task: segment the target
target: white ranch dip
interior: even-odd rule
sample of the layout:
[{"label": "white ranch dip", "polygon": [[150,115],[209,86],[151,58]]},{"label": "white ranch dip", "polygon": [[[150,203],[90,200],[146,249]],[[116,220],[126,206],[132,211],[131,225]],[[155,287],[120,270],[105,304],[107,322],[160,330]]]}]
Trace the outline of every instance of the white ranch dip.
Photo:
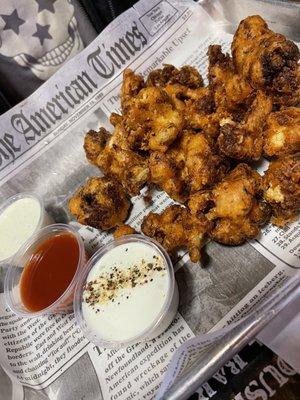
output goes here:
[{"label": "white ranch dip", "polygon": [[162,312],[169,315],[164,315],[164,319],[167,325],[159,326],[159,334],[170,324],[176,312],[178,301],[172,309],[164,310],[165,303],[169,295],[170,277],[166,262],[156,249],[151,246],[141,242],[131,242],[116,246],[101,257],[90,270],[85,284],[83,293],[82,314],[88,329],[93,331],[105,341],[128,341],[146,331],[161,316]]},{"label": "white ranch dip", "polygon": [[32,197],[26,197],[17,199],[5,208],[0,215],[0,262],[14,255],[19,249],[32,235],[35,231],[39,223],[42,211],[41,206],[38,200]]}]

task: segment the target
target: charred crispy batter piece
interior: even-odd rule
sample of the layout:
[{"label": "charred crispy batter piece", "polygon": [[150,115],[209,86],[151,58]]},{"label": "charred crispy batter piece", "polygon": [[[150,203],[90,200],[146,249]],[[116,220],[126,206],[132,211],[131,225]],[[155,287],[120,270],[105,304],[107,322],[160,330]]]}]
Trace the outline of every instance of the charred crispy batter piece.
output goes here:
[{"label": "charred crispy batter piece", "polygon": [[300,209],[300,159],[299,155],[287,156],[283,157],[275,161],[270,162],[268,169],[264,176],[264,199],[271,205],[273,213],[272,220],[273,223],[281,227],[290,222],[296,219]]},{"label": "charred crispy batter piece", "polygon": [[178,248],[185,247],[188,249],[189,255],[192,262],[198,262],[200,259],[200,248],[204,245],[206,234],[209,230],[212,224],[202,215],[195,216],[188,212],[186,208],[176,205],[172,205],[165,209],[162,214],[157,214],[150,212],[144,219],[142,225],[142,232],[148,236],[158,241],[166,250],[170,255],[174,255],[174,253]]},{"label": "charred crispy batter piece", "polygon": [[92,177],[79,189],[69,201],[69,210],[77,219],[82,224],[89,225],[96,228],[104,230],[108,230],[123,223],[123,221],[127,218],[130,206],[130,202],[122,186],[116,181],[106,177]]},{"label": "charred crispy batter piece", "polygon": [[247,110],[249,98],[253,91],[253,89],[235,70],[232,60],[228,54],[223,54],[220,45],[211,45],[208,49],[209,66],[208,73],[209,86],[213,94],[216,107],[219,113],[222,113],[223,116],[232,115],[234,120],[240,121]]},{"label": "charred crispy batter piece", "polygon": [[85,135],[84,142],[84,148],[87,160],[92,164],[97,165],[97,160],[98,156],[103,150],[107,142],[111,137],[110,133],[105,129],[106,128],[101,127],[98,132],[93,130],[91,130]]},{"label": "charred crispy batter piece", "polygon": [[126,235],[129,235],[137,233],[134,228],[133,229],[130,225],[124,224],[119,226],[118,226],[113,234],[115,239],[119,238]]},{"label": "charred crispy batter piece", "polygon": [[220,122],[220,134],[217,141],[221,153],[231,158],[243,161],[250,161],[257,160],[261,157],[263,146],[263,131],[268,114],[272,111],[272,100],[262,92],[258,90],[251,105],[243,119],[240,123],[234,122],[231,118],[226,118]]},{"label": "charred crispy batter piece", "polygon": [[217,111],[213,95],[209,87],[198,89],[198,90],[193,97],[191,97],[185,101],[185,118],[187,127],[199,131],[201,131],[207,135],[214,138],[219,134],[219,123],[220,119],[224,116],[224,113],[220,111]]},{"label": "charred crispy batter piece", "polygon": [[87,158],[90,162],[99,167],[105,174],[114,178],[119,181],[130,195],[133,196],[138,194],[141,188],[147,182],[149,171],[147,159],[135,153],[129,149],[123,148],[117,143],[123,143],[118,138],[119,135],[116,129],[115,135],[110,135],[105,129],[101,128],[99,132],[91,131],[88,132],[85,137],[84,146]]},{"label": "charred crispy batter piece", "polygon": [[164,65],[163,69],[158,69],[151,72],[148,77],[146,82],[147,86],[157,86],[164,87],[167,85],[179,84],[184,86],[188,88],[195,89],[203,86],[203,80],[200,74],[194,67],[186,65],[178,69],[172,65]]},{"label": "charred crispy batter piece", "polygon": [[266,129],[264,133],[264,154],[270,157],[274,156],[278,157],[284,155],[296,153],[300,151],[300,108],[292,107],[288,108],[284,108],[277,112],[273,112],[268,116],[267,121]]},{"label": "charred crispy batter piece", "polygon": [[134,97],[132,97],[130,102],[127,106],[126,111],[123,115],[123,126],[125,130],[129,146],[133,151],[146,151],[150,150],[166,152],[169,146],[181,132],[184,122],[182,114],[174,107],[172,100],[163,89],[156,87],[148,87],[143,89]]},{"label": "charred crispy batter piece", "polygon": [[267,23],[258,15],[248,17],[241,22],[234,36],[232,47],[233,61],[239,73],[250,83],[253,88],[265,90],[270,95],[274,98],[274,102],[281,105],[296,105],[300,99],[300,67],[298,63],[300,56],[299,48],[291,41],[286,39],[283,35],[276,33],[269,29]]},{"label": "charred crispy batter piece", "polygon": [[269,214],[269,207],[264,203],[260,201],[258,196],[261,190],[262,179],[258,173],[245,164],[239,164],[236,168],[227,175],[222,182],[215,186],[212,191],[200,192],[193,195],[189,198],[188,206],[192,213],[196,215],[199,213],[205,212],[208,219],[215,222],[215,225],[211,232],[211,237],[220,243],[232,245],[237,245],[255,237],[259,234],[261,226],[268,220]]}]

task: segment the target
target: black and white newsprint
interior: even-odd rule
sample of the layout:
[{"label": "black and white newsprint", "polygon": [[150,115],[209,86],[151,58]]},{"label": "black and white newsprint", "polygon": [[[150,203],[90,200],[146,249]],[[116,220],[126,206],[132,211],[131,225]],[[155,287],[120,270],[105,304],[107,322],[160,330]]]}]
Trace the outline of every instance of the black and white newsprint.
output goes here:
[{"label": "black and white newsprint", "polygon": [[[109,114],[119,110],[119,92],[124,68],[129,67],[144,75],[166,63],[178,66],[188,64],[196,66],[205,78],[207,71],[207,46],[212,43],[220,43],[225,51],[229,51],[234,25],[247,14],[260,13],[273,28],[286,34],[291,34],[292,28],[287,22],[280,24],[279,14],[283,21],[294,21],[295,9],[283,4],[275,6],[270,2],[250,1],[233,1],[230,7],[226,1],[217,0],[194,2],[190,0],[142,0],[111,23],[89,46],[60,69],[31,96],[0,117],[0,200],[23,190],[37,192],[44,198],[47,209],[54,219],[61,222],[68,221],[66,202],[71,194],[89,176],[100,172],[86,162],[82,147],[85,131],[103,126],[110,128],[108,121]],[[170,361],[180,347],[186,350],[189,345],[197,349],[210,340],[215,340],[221,328],[236,322],[282,286],[290,278],[296,276],[300,266],[300,229],[298,221],[283,229],[268,225],[257,239],[240,247],[230,248],[214,243],[208,243],[207,250],[210,261],[206,268],[189,263],[187,255],[181,254],[175,267],[180,294],[179,312],[169,329],[156,339],[121,350],[110,350],[97,347],[84,338],[75,322],[73,314],[29,319],[19,318],[11,313],[0,292],[0,398],[7,399],[93,400],[98,399],[111,400],[152,399],[159,398],[172,379],[176,379],[174,361],[168,371]],[[152,204],[145,203],[143,195],[135,196],[132,213],[128,222],[138,230],[144,216],[151,210],[160,211],[173,202],[164,192],[155,192]],[[70,222],[78,227],[87,247],[92,251],[111,239],[111,235]],[[296,372],[282,361],[276,361],[278,388],[295,379]],[[246,366],[247,353],[244,360],[239,356],[229,365],[233,377]],[[208,384],[199,391],[198,399],[213,398],[213,388]],[[6,268],[0,265],[0,290]],[[236,400],[260,398],[241,394]],[[226,378],[221,372],[219,383]],[[300,365],[292,366],[300,373]],[[185,366],[177,364],[177,371]]]}]

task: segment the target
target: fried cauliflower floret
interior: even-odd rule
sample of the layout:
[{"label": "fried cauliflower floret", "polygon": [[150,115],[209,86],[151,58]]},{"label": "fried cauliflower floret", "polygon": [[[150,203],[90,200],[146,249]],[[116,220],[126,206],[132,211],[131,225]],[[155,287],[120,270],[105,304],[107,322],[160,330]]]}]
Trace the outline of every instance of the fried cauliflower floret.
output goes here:
[{"label": "fried cauliflower floret", "polygon": [[86,134],[84,143],[87,159],[92,163],[100,168],[103,173],[114,178],[122,184],[122,185],[131,196],[137,195],[142,187],[147,181],[149,172],[148,161],[143,157],[135,153],[129,149],[124,149],[117,144],[121,142],[114,135],[110,135],[105,129],[101,128],[99,132],[91,131]]},{"label": "fried cauliflower floret", "polygon": [[176,250],[183,247],[187,248],[190,258],[192,262],[198,262],[200,259],[200,248],[204,245],[207,231],[208,232],[212,224],[202,215],[196,216],[189,213],[187,209],[178,205],[172,205],[165,209],[162,214],[158,214],[150,212],[144,219],[142,225],[142,232],[146,235],[158,241],[172,257]]},{"label": "fried cauliflower floret", "polygon": [[296,153],[300,151],[300,108],[292,107],[287,108],[283,108],[279,111],[270,114],[267,119],[266,129],[264,133],[264,154],[270,157],[274,156],[279,157],[283,155]]},{"label": "fried cauliflower floret", "polygon": [[223,116],[215,112],[215,103],[211,92],[208,87],[201,87],[196,89],[192,89],[179,84],[174,84],[172,85],[168,85],[164,87],[164,91],[169,95],[176,109],[183,114],[184,118],[185,127],[201,131],[210,136],[214,137],[217,135],[219,126],[219,120]]},{"label": "fried cauliflower floret", "polygon": [[149,159],[149,166],[150,172],[149,177],[149,181],[157,186],[164,191],[173,199],[180,202],[184,202],[188,196],[188,188],[183,178],[182,169],[182,165],[178,161],[178,153],[176,149],[170,151],[166,154],[159,152],[151,152]]},{"label": "fried cauliflower floret", "polygon": [[191,193],[209,187],[218,182],[224,177],[228,169],[228,164],[222,156],[218,155],[213,142],[210,138],[201,133],[196,133],[192,131],[185,131],[177,146],[177,148],[181,156],[181,163],[184,164],[183,177]]},{"label": "fried cauliflower floret", "polygon": [[271,221],[276,225],[282,227],[287,223],[295,220],[300,209],[300,159],[299,155],[286,156],[274,161],[270,162],[268,169],[265,174],[263,179],[264,187],[264,198],[271,206],[273,214]]},{"label": "fried cauliflower floret", "polygon": [[104,148],[107,142],[111,136],[110,134],[105,128],[101,127],[98,132],[93,130],[91,130],[85,135],[84,142],[84,148],[87,160],[93,165],[97,165],[97,160],[98,156],[100,153]]},{"label": "fried cauliflower floret", "polygon": [[261,228],[267,221],[269,217],[269,210],[268,206],[264,203],[254,200],[252,208],[247,217],[243,217],[241,220],[237,219],[232,219],[226,218],[217,220],[214,228],[211,235],[214,240],[221,243],[231,245],[237,245],[242,243],[246,241],[246,239],[252,239],[256,237],[260,232]]},{"label": "fried cauliflower floret", "polygon": [[147,80],[147,86],[157,86],[162,88],[170,97],[175,107],[179,112],[183,112],[185,127],[204,131],[214,137],[218,129],[218,122],[220,117],[214,113],[215,109],[214,101],[209,89],[203,86],[203,80],[201,76],[195,68],[187,66],[178,69],[170,65],[165,65],[163,69],[159,69],[151,72]]},{"label": "fried cauliflower floret", "polygon": [[193,97],[188,98],[185,102],[185,113],[186,127],[199,131],[200,131],[213,138],[219,134],[219,122],[222,117],[224,117],[224,112],[221,110],[217,110],[215,104],[214,97],[209,87],[198,89],[197,94]]},{"label": "fried cauliflower floret", "polygon": [[232,60],[228,54],[223,54],[220,45],[211,45],[208,49],[209,66],[208,73],[209,86],[214,98],[215,105],[219,112],[222,112],[223,116],[229,115],[233,115],[235,120],[240,120],[242,115],[245,113],[248,105],[248,100],[253,91],[253,89],[235,70]]},{"label": "fried cauliflower floret", "polygon": [[218,155],[211,139],[203,134],[190,131],[184,131],[181,137],[174,143],[166,154],[159,152],[152,152],[149,159],[149,164],[150,172],[149,181],[155,184],[163,190],[167,192],[172,199],[180,202],[184,202],[190,194],[201,189],[210,187],[219,181],[223,178],[228,169],[228,164],[224,157]]},{"label": "fried cauliflower floret", "polygon": [[68,205],[70,211],[77,219],[79,223],[97,228],[97,229],[108,230],[123,223],[123,221],[127,218],[130,206],[130,203],[122,186],[116,181],[106,177],[92,177],[79,189],[69,201]]},{"label": "fried cauliflower floret", "polygon": [[245,164],[239,164],[236,168],[229,173],[225,178],[210,191],[205,191],[197,193],[191,196],[188,202],[188,207],[193,215],[197,215],[205,212],[206,217],[215,223],[214,227],[211,232],[211,237],[215,240],[224,244],[237,245],[255,237],[259,234],[261,226],[266,222],[269,216],[269,207],[259,199],[259,194],[261,190],[262,179],[258,173]]},{"label": "fried cauliflower floret", "polygon": [[111,138],[111,144],[112,144],[116,145],[124,150],[131,150],[128,143],[127,136],[123,127],[123,116],[116,113],[112,113],[110,117],[110,123],[114,126],[114,130],[113,135]]},{"label": "fried cauliflower floret", "polygon": [[144,86],[145,88],[145,84],[142,76],[138,74],[135,74],[133,71],[129,69],[125,69],[124,73],[123,74],[123,80],[121,88],[121,107],[123,112],[126,112],[127,107],[129,106],[131,102],[133,97],[137,95]]},{"label": "fried cauliflower floret", "polygon": [[186,65],[178,69],[171,65],[164,65],[163,69],[157,69],[151,72],[148,77],[146,82],[147,86],[157,86],[164,87],[167,85],[179,84],[184,86],[188,88],[195,89],[203,86],[203,80],[200,74],[194,67]]},{"label": "fried cauliflower floret", "polygon": [[163,89],[156,87],[148,87],[141,90],[137,96],[133,97],[126,111],[123,115],[123,126],[125,130],[130,148],[135,151],[149,151],[147,150],[166,152],[169,146],[177,137],[182,131],[184,120],[182,114],[175,108],[171,99]]},{"label": "fried cauliflower floret", "polygon": [[298,63],[300,56],[299,48],[291,41],[286,39],[283,35],[276,33],[269,29],[267,23],[258,15],[248,17],[240,22],[239,26],[234,36],[231,48],[232,50],[233,60],[239,74],[245,78],[250,83],[253,88],[264,90],[268,94],[273,97],[275,103],[282,105],[296,105],[300,99],[300,67]]},{"label": "fried cauliflower floret", "polygon": [[136,234],[137,233],[134,228],[133,229],[130,225],[124,224],[119,226],[118,226],[115,231],[113,235],[115,239],[117,239],[123,236],[134,234]]},{"label": "fried cauliflower floret", "polygon": [[267,116],[272,110],[272,100],[259,90],[255,96],[253,101],[249,109],[241,122],[234,122],[231,118],[226,118],[220,121],[220,134],[217,141],[221,153],[233,159],[244,161],[252,161],[257,160],[261,157],[263,146],[263,132]]}]

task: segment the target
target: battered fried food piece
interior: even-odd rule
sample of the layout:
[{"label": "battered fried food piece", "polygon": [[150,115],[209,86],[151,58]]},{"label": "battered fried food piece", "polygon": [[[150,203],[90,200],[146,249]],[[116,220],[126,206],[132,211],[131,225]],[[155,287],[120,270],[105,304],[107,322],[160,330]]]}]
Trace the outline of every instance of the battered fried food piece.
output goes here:
[{"label": "battered fried food piece", "polygon": [[292,107],[287,108],[282,108],[280,111],[271,113],[267,119],[266,129],[264,133],[264,154],[270,157],[274,156],[278,157],[284,155],[296,153],[300,151],[300,108]]},{"label": "battered fried food piece", "polygon": [[182,135],[171,147],[166,154],[159,152],[154,152],[150,155],[149,162],[150,174],[149,181],[155,184],[168,193],[170,197],[177,201],[184,202],[190,194],[202,189],[210,187],[222,179],[225,175],[229,166],[227,161],[222,156],[218,155],[213,141],[208,137],[201,133],[185,130]]},{"label": "battered fried food piece", "polygon": [[141,90],[137,96],[131,98],[130,105],[127,106],[126,113],[123,114],[123,126],[125,130],[130,148],[135,151],[146,151],[150,150],[157,151],[166,152],[169,146],[181,132],[184,124],[184,119],[181,113],[175,108],[171,98],[167,94],[164,90],[158,87],[148,87]]},{"label": "battered fried food piece", "polygon": [[178,69],[172,65],[167,64],[161,69],[157,69],[153,71],[149,74],[146,82],[147,86],[157,86],[164,87],[167,85],[179,84],[184,86],[188,88],[194,89],[199,88],[203,86],[203,80],[200,74],[194,67],[186,65]]},{"label": "battered fried food piece", "polygon": [[173,199],[180,202],[184,202],[187,198],[189,194],[189,189],[186,184],[183,177],[183,167],[182,163],[178,162],[178,153],[176,149],[168,151],[166,154],[161,152],[151,152],[149,159],[149,167],[150,171],[149,178],[149,182],[153,183],[163,190]]},{"label": "battered fried food piece", "polygon": [[270,98],[265,95],[262,91],[258,91],[256,94],[251,106],[240,123],[234,122],[231,118],[226,118],[220,122],[221,127],[219,136],[217,142],[221,153],[231,158],[243,161],[250,161],[257,160],[261,157],[263,146],[263,132],[267,116],[272,111],[272,102]]},{"label": "battered fried food piece", "polygon": [[211,227],[211,223],[202,215],[195,216],[189,213],[187,209],[178,205],[172,205],[165,209],[162,214],[158,214],[150,212],[144,219],[142,225],[142,232],[146,235],[158,241],[172,257],[178,248],[185,247],[188,249],[189,255],[192,262],[198,262],[200,259],[200,250],[205,242],[206,234]]},{"label": "battered fried food piece", "polygon": [[145,85],[142,75],[136,74],[131,70],[126,68],[123,74],[123,80],[121,88],[121,107],[123,112],[126,112],[127,106],[131,104],[132,97],[136,96]]},{"label": "battered fried food piece", "polygon": [[267,23],[258,15],[248,17],[240,22],[239,26],[234,36],[231,48],[235,66],[239,74],[245,78],[251,85],[254,88],[263,90],[274,98],[274,103],[282,105],[296,105],[300,100],[300,67],[298,63],[300,56],[299,48],[291,41],[286,39],[283,35],[276,33],[269,29]]},{"label": "battered fried food piece", "polygon": [[125,224],[118,226],[115,231],[113,235],[115,240],[123,236],[128,235],[135,234],[137,233],[134,228],[133,229],[130,225]]},{"label": "battered fried food piece", "polygon": [[219,113],[222,113],[223,116],[232,116],[235,121],[240,121],[248,108],[249,98],[253,92],[253,88],[245,81],[241,75],[237,74],[229,54],[222,53],[221,45],[211,45],[208,49],[209,66],[208,73],[209,87],[213,94],[216,107]]},{"label": "battered fried food piece", "polygon": [[115,180],[105,177],[92,177],[79,189],[69,201],[69,210],[77,219],[82,224],[87,225],[104,230],[108,230],[123,223],[123,221],[127,218],[130,206],[130,202],[122,186]]},{"label": "battered fried food piece", "polygon": [[201,87],[194,90],[179,84],[174,84],[172,85],[168,85],[164,87],[164,91],[170,96],[176,109],[183,114],[184,117],[185,127],[204,132],[209,136],[214,137],[217,135],[219,127],[219,120],[223,116],[216,112],[214,99],[209,87]]},{"label": "battered fried food piece", "polygon": [[184,162],[184,178],[187,183],[191,193],[211,186],[220,181],[225,175],[229,166],[224,157],[218,155],[213,141],[202,133],[196,133],[192,131],[185,131],[179,142],[178,147],[182,155],[182,162]]},{"label": "battered fried food piece", "polygon": [[84,142],[84,148],[86,152],[87,159],[93,164],[99,167],[103,173],[114,178],[119,181],[126,190],[131,196],[137,195],[142,187],[147,181],[149,172],[148,161],[143,157],[135,153],[129,149],[123,149],[118,143],[123,144],[118,138],[119,134],[117,132],[113,135],[110,135],[105,129],[100,128],[99,132],[90,131],[86,134]]},{"label": "battered fried food piece", "polygon": [[203,79],[197,70],[193,67],[187,66],[178,69],[171,65],[165,65],[163,69],[154,70],[150,73],[146,83],[149,86],[157,86],[163,88],[166,93],[170,96],[176,109],[183,114],[185,121],[185,127],[193,129],[202,130],[211,136],[215,136],[218,129],[218,122],[220,117],[214,114],[215,110],[214,100],[209,88],[203,86]]},{"label": "battered fried food piece", "polygon": [[185,113],[186,127],[199,131],[200,131],[213,138],[217,137],[219,133],[219,122],[222,117],[224,117],[224,113],[223,110],[217,110],[215,104],[214,97],[209,86],[204,88],[198,89],[198,93],[193,98],[189,98],[185,103]]},{"label": "battered fried food piece", "polygon": [[90,131],[86,133],[84,140],[84,144],[83,146],[85,151],[86,157],[89,162],[94,165],[97,165],[97,160],[98,156],[105,146],[107,142],[111,137],[111,135],[105,128],[101,127],[100,127],[99,131],[90,130]]},{"label": "battered fried food piece", "polygon": [[206,217],[215,223],[214,227],[210,234],[213,239],[224,244],[237,245],[255,237],[259,234],[261,226],[266,223],[269,217],[269,207],[259,199],[259,194],[261,190],[262,179],[258,173],[245,164],[240,164],[226,176],[223,181],[216,185],[213,190],[196,193],[189,198],[188,207],[193,215],[197,215],[205,212]]},{"label": "battered fried food piece", "polygon": [[264,187],[264,199],[271,205],[273,214],[271,221],[277,226],[282,227],[287,223],[295,220],[300,209],[300,159],[299,154],[297,155],[286,156],[274,161],[270,162],[268,169],[265,174],[263,179]]}]

